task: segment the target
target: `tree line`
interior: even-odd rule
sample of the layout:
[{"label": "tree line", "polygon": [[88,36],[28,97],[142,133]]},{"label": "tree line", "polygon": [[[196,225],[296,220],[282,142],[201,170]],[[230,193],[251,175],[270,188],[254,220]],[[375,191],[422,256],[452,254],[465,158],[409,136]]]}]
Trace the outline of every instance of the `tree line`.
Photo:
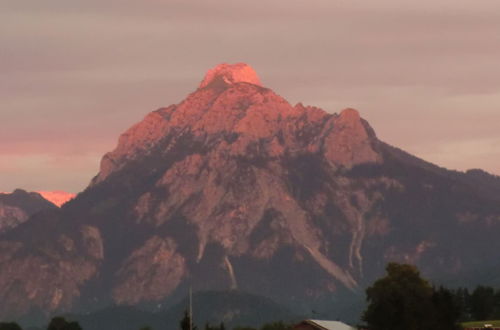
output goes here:
[{"label": "tree line", "polygon": [[[293,325],[285,323],[281,321],[266,323],[258,329],[251,327],[236,327],[232,330],[291,330],[293,327]],[[197,330],[197,328],[192,321],[188,312],[186,310],[182,319],[179,325],[181,330]],[[206,323],[203,330],[227,330],[223,322],[219,323],[221,324],[215,325],[211,325],[210,323]],[[152,329],[147,328],[146,328],[140,330],[150,330]]]},{"label": "tree line", "polygon": [[470,291],[466,288],[461,288],[454,290],[450,290],[454,300],[460,313],[460,321],[465,322],[471,321],[492,320],[500,319],[500,290],[489,286],[483,286],[481,285]]},{"label": "tree line", "polygon": [[[47,326],[47,330],[83,330],[77,322],[73,321],[69,321],[62,317],[53,317]],[[0,330],[23,330],[17,323],[11,322],[0,322]]]},{"label": "tree line", "polygon": [[[49,323],[46,329],[49,330],[83,330],[77,321],[69,321],[62,317],[54,317]],[[250,327],[237,327],[232,330],[291,330],[293,326],[280,321],[266,324],[258,329]],[[180,330],[198,330],[197,326],[192,323],[188,313],[186,311],[179,324]],[[0,330],[23,330],[16,322],[0,322]],[[204,330],[227,330],[223,322],[219,323],[221,324],[213,325],[207,322],[204,327]],[[148,326],[144,326],[138,330],[154,330]]]},{"label": "tree line", "polygon": [[[362,326],[371,330],[414,330],[429,329],[452,330],[460,329],[460,322],[493,320],[500,319],[500,289],[481,285],[472,290],[466,288],[450,289],[440,286],[432,286],[429,281],[423,278],[416,266],[405,264],[389,263],[386,268],[386,275],[373,283],[366,291],[367,306],[361,318],[366,323]],[[47,326],[46,330],[83,330],[77,322],[69,321],[62,317],[54,317]],[[232,330],[291,330],[294,326],[280,321],[266,324],[259,328],[243,327],[237,327]],[[192,322],[189,314],[186,310],[179,324],[179,330],[199,330]],[[23,330],[17,323],[0,322],[0,330]],[[226,330],[224,323],[214,325],[206,323],[203,330]],[[149,327],[144,327],[138,330],[153,330]]]},{"label": "tree line", "polygon": [[500,319],[500,290],[485,286],[478,286],[470,292],[467,288],[450,289],[440,286],[432,286],[429,281],[421,277],[420,273],[415,266],[406,264],[389,263],[386,268],[386,276],[378,280],[366,290],[367,307],[363,314],[362,318],[369,330],[398,330],[402,329],[411,330],[429,329],[452,330],[459,329],[462,322]]}]

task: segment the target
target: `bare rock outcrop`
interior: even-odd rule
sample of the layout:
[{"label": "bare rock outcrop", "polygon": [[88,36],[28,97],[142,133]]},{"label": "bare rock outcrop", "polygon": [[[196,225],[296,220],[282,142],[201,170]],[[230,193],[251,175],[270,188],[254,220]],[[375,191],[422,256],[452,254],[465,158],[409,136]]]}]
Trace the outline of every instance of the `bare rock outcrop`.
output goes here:
[{"label": "bare rock outcrop", "polygon": [[81,230],[81,235],[73,235],[59,234],[54,241],[39,242],[35,245],[20,242],[6,241],[0,241],[1,256],[0,261],[0,300],[7,303],[0,304],[0,316],[10,316],[23,315],[35,309],[46,311],[70,311],[74,304],[81,295],[81,286],[96,274],[103,258],[102,249],[103,242],[98,229],[90,226],[83,226]]},{"label": "bare rock outcrop", "polygon": [[187,274],[185,258],[176,251],[176,242],[169,238],[163,239],[157,236],[152,236],[143,246],[136,250],[127,258],[117,274],[117,283],[113,290],[113,296],[115,301],[119,304],[133,305],[145,301],[153,301],[160,300],[168,295],[180,284],[182,280]]}]

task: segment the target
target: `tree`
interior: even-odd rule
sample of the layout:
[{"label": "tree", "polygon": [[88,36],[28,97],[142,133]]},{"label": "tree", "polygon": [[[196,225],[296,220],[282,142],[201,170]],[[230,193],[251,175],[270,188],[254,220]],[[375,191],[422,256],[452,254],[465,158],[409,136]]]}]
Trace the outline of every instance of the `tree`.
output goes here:
[{"label": "tree", "polygon": [[460,321],[463,322],[471,321],[470,309],[469,306],[470,296],[469,292],[467,288],[462,288],[460,287],[453,292],[456,306],[460,309]]},{"label": "tree", "polygon": [[500,290],[497,289],[495,293],[495,298],[494,296],[495,304],[495,309],[493,313],[492,319],[496,319],[494,320],[500,319]]},{"label": "tree", "polygon": [[210,323],[206,323],[205,326],[205,330],[225,330],[225,326],[223,322],[221,322],[219,326],[211,326]]},{"label": "tree", "polygon": [[[180,326],[181,330],[195,330],[197,329],[192,322],[191,318],[187,310],[184,311],[184,316],[180,322]],[[191,324],[191,328],[190,326]]]},{"label": "tree", "polygon": [[277,322],[275,322],[264,324],[261,328],[261,330],[289,330],[293,328],[291,326],[286,324],[281,321]]},{"label": "tree", "polygon": [[11,322],[0,322],[0,330],[22,330],[22,329],[17,323]]},{"label": "tree", "polygon": [[457,321],[461,318],[463,308],[460,302],[457,298],[457,294],[443,287],[439,287],[438,289],[434,289],[432,297],[433,311],[433,315],[435,322],[435,329],[446,330],[454,330],[458,329],[457,325]]},{"label": "tree", "polygon": [[493,316],[495,309],[495,297],[495,292],[493,288],[489,287],[482,286],[478,286],[472,293],[470,297],[470,309],[471,315],[474,320],[486,320]]},{"label": "tree", "polygon": [[47,330],[82,330],[82,329],[78,323],[73,321],[74,322],[70,322],[65,319],[66,318],[60,317],[54,317],[50,322],[47,328]]},{"label": "tree", "polygon": [[368,306],[363,315],[363,320],[367,323],[371,330],[398,330],[402,329],[409,330],[437,329],[435,326],[436,322],[433,303],[432,299],[433,295],[433,289],[427,281],[421,277],[418,269],[414,266],[406,264],[389,263],[386,268],[387,273],[386,276],[378,280],[370,287],[366,291]]}]

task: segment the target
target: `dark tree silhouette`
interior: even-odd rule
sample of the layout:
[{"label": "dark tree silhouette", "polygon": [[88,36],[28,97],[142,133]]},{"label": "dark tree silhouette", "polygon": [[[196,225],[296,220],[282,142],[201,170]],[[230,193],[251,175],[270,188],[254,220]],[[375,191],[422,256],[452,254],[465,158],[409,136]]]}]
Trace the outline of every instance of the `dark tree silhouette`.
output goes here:
[{"label": "dark tree silhouette", "polygon": [[181,330],[190,330],[190,325],[191,323],[192,328],[191,328],[192,330],[196,330],[197,329],[195,325],[193,324],[189,314],[187,310],[185,310],[184,313],[184,315],[181,321],[180,322],[180,326]]},{"label": "dark tree silhouette", "polygon": [[0,322],[0,330],[22,330],[22,329],[17,323],[11,322]]},{"label": "dark tree silhouette", "polygon": [[47,330],[82,330],[82,329],[78,323],[73,321],[74,322],[70,322],[65,319],[66,318],[60,317],[54,317],[50,322],[47,328]]},{"label": "dark tree silhouette", "polygon": [[434,289],[434,292],[432,296],[432,304],[434,308],[433,313],[435,321],[435,328],[442,330],[454,330],[458,329],[457,321],[461,318],[462,314],[462,306],[458,299],[455,293],[443,287],[439,287],[438,289]]},{"label": "dark tree silhouette", "polygon": [[472,293],[469,298],[470,310],[471,315],[473,320],[485,320],[489,319],[493,316],[495,309],[496,301],[495,292],[492,287],[478,286]]},{"label": "dark tree silhouette", "polygon": [[212,326],[208,323],[205,324],[205,330],[225,330],[225,326],[223,322],[221,322],[219,326]]},{"label": "dark tree silhouette", "polygon": [[386,268],[386,276],[378,280],[370,287],[366,291],[368,306],[364,313],[363,318],[371,330],[398,330],[402,329],[409,330],[435,329],[446,330],[456,329],[458,318],[460,314],[456,309],[453,296],[450,292],[442,288],[438,290],[433,289],[427,280],[423,279],[415,266],[405,264],[389,263]]},{"label": "dark tree silhouette", "polygon": [[281,321],[277,322],[268,323],[266,324],[261,327],[261,330],[291,330],[292,328],[293,327],[289,325],[284,323]]}]

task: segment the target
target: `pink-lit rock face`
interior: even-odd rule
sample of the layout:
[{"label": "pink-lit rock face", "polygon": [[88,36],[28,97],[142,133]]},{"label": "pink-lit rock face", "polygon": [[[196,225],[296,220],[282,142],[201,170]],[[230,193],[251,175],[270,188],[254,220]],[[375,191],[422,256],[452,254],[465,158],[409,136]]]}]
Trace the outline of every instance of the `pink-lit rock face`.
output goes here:
[{"label": "pink-lit rock face", "polygon": [[[193,134],[205,143],[216,143],[218,148],[226,149],[232,155],[246,155],[257,141],[261,140],[265,152],[275,157],[284,155],[288,152],[322,152],[333,166],[349,168],[360,163],[369,162],[380,163],[382,159],[373,148],[372,142],[376,139],[371,129],[360,117],[355,109],[346,109],[339,115],[332,115],[319,108],[306,106],[299,104],[294,107],[270,89],[262,88],[254,70],[246,64],[241,63],[233,65],[221,64],[208,72],[200,87],[208,86],[217,77],[223,77],[226,84],[221,88],[201,88],[192,93],[181,103],[157,110],[147,115],[143,121],[133,126],[122,135],[115,150],[106,154],[101,161],[100,173],[93,179],[91,185],[95,185],[122,168],[129,162],[159,151],[163,144],[176,145],[183,134]],[[230,134],[239,137],[230,144],[221,143],[223,136]],[[237,84],[237,82],[247,82],[251,84]]]},{"label": "pink-lit rock face", "polygon": [[202,88],[207,86],[217,78],[221,78],[225,83],[230,84],[234,84],[239,82],[243,82],[250,83],[256,85],[261,85],[260,80],[257,74],[252,67],[244,63],[229,64],[223,63],[209,70],[198,88]]},{"label": "pink-lit rock face", "polygon": [[176,250],[176,245],[172,239],[155,236],[150,239],[140,248],[133,252],[130,256],[124,263],[117,274],[118,280],[116,285],[113,290],[113,296],[115,301],[120,304],[135,304],[143,301],[160,300],[169,294],[178,286],[186,272],[185,259]]},{"label": "pink-lit rock face", "polygon": [[[232,255],[250,254],[248,238],[270,208],[283,215],[287,230],[262,242],[253,253],[261,258],[270,258],[281,244],[296,244],[305,250],[328,273],[347,287],[353,288],[357,285],[351,273],[340,268],[321,253],[320,238],[309,222],[307,214],[287,189],[288,184],[270,174],[266,169],[255,167],[242,177],[240,159],[244,158],[251,162],[266,158],[275,173],[288,173],[287,162],[296,157],[320,157],[330,164],[329,172],[344,168],[348,169],[358,164],[382,162],[382,157],[376,150],[377,139],[368,124],[363,121],[356,110],[346,108],[340,115],[328,113],[321,109],[300,104],[293,106],[270,89],[262,88],[255,72],[245,64],[222,64],[209,71],[199,88],[180,104],[160,109],[152,113],[121,136],[117,148],[103,158],[100,172],[91,185],[105,181],[109,176],[130,164],[158,154],[173,152],[184,139],[210,148],[204,155],[194,153],[171,165],[156,184],[159,189],[166,189],[168,198],[158,201],[149,191],[140,197],[134,209],[140,222],[145,221],[158,226],[178,212],[198,226],[199,244],[198,258],[202,258],[207,242],[218,242]],[[360,247],[360,242],[353,242],[350,271],[355,273],[356,252]],[[345,215],[353,227],[357,227],[359,215],[354,211]],[[114,298],[123,303],[133,298],[124,298],[123,288],[116,288]],[[140,282],[144,290],[140,295],[150,291],[149,285],[134,277],[126,280],[135,283]],[[221,78],[225,81],[216,88],[204,88],[216,80]],[[241,181],[235,192],[227,193],[236,178]],[[220,211],[221,205],[234,205],[224,212]],[[138,264],[132,263],[128,266],[140,273]],[[345,205],[339,197],[328,196]],[[368,205],[376,201],[369,200]]]},{"label": "pink-lit rock face", "polygon": [[75,194],[62,191],[37,191],[42,197],[51,202],[57,206],[60,207],[67,202],[72,199],[77,195]]},{"label": "pink-lit rock face", "polygon": [[[352,243],[351,270],[342,269],[322,254],[321,238],[310,222],[308,213],[289,189],[291,183],[286,180],[290,165],[307,158],[311,162],[323,158],[325,166],[318,175],[328,176],[340,169],[349,169],[358,164],[382,162],[382,156],[376,151],[377,139],[369,127],[354,109],[343,110],[339,115],[299,104],[294,106],[268,88],[262,88],[253,69],[244,64],[222,64],[208,72],[200,87],[179,104],[160,109],[150,114],[120,137],[117,148],[103,158],[100,172],[91,185],[104,184],[111,175],[146,159],[169,158],[180,153],[185,155],[169,166],[156,183],[156,188],[167,196],[160,199],[149,191],[140,196],[134,208],[138,222],[147,222],[154,226],[161,226],[176,214],[183,216],[198,228],[198,259],[203,259],[206,244],[217,242],[228,252],[227,269],[232,268],[229,256],[250,254],[258,258],[271,258],[281,245],[290,244],[299,246],[329,274],[349,289],[358,286],[352,274],[360,271],[355,264],[360,262],[356,254],[361,245],[361,239]],[[127,283],[117,287],[114,292],[115,300],[121,303],[134,303],[137,295],[141,300],[160,299],[152,294],[162,287],[165,295],[173,289],[162,282],[167,278],[156,279],[143,275],[144,271],[159,267],[169,274],[173,271],[142,258],[139,264],[134,258],[127,261],[120,282]],[[260,242],[254,251],[250,251],[249,237],[270,209],[281,214],[283,231]],[[326,203],[320,200],[334,200],[339,206],[350,205],[347,198],[335,196],[339,191],[351,189],[338,183],[336,192],[325,192],[324,197],[318,196],[314,209],[326,208]],[[170,243],[163,242],[161,246],[168,247],[165,256],[170,263],[183,264]],[[357,230],[360,215],[358,211],[349,209],[345,216],[353,230]],[[359,199],[366,202],[367,208],[377,201],[362,194]],[[177,284],[184,271],[177,273],[169,280]],[[191,151],[188,146],[199,146],[201,154]],[[129,298],[127,294],[133,286],[137,292]],[[268,166],[247,166],[262,161]],[[213,83],[217,83],[216,88],[205,88]],[[141,167],[138,172],[146,172],[145,167]],[[143,248],[149,251],[148,243]],[[138,255],[145,254],[138,249]]]},{"label": "pink-lit rock face", "polygon": [[338,117],[334,118],[332,124],[334,128],[330,131],[325,140],[325,157],[333,164],[340,164],[350,166],[362,163],[379,163],[382,159],[380,155],[374,151],[372,139],[370,137],[370,130],[367,130],[360,117],[358,111],[349,108],[342,111]]}]

